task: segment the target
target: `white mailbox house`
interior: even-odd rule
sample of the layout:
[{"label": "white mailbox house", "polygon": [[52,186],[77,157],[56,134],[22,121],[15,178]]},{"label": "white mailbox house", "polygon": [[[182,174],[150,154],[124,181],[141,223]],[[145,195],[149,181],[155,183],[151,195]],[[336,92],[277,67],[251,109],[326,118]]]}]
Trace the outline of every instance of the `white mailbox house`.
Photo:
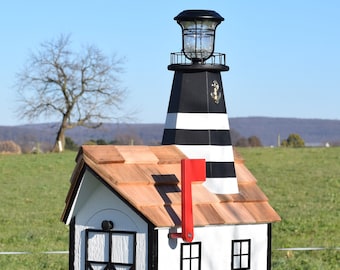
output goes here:
[{"label": "white mailbox house", "polygon": [[188,243],[179,238],[171,238],[168,234],[181,232],[181,160],[187,157],[175,146],[83,146],[76,159],[77,163],[71,179],[71,184],[62,218],[63,222],[70,226],[70,269],[144,269],[174,270],[187,269],[270,269],[271,245],[271,223],[281,219],[269,204],[267,198],[256,184],[256,180],[245,166],[242,159],[235,157],[235,168],[238,181],[239,194],[216,194],[209,191],[202,182],[192,182],[192,206],[194,226],[194,239]]}]

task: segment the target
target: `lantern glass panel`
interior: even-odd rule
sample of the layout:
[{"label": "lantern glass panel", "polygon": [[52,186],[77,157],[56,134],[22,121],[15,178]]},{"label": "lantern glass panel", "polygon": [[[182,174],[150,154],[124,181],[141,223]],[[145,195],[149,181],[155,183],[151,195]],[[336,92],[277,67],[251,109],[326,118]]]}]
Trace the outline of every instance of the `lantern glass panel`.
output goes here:
[{"label": "lantern glass panel", "polygon": [[190,59],[194,62],[202,62],[209,58],[213,54],[214,50],[214,42],[215,30],[218,24],[216,21],[206,20],[197,20],[193,21],[183,21],[180,23],[182,27],[183,33],[183,51],[186,57]]}]

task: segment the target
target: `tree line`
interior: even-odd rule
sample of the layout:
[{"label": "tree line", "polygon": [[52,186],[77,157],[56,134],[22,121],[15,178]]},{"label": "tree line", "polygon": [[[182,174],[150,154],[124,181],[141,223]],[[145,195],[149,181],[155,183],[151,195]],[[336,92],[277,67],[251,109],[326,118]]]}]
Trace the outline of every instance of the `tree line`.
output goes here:
[{"label": "tree line", "polygon": [[[233,145],[237,147],[261,147],[263,146],[261,141],[258,137],[254,135],[247,138],[240,135],[237,131],[233,130],[231,130],[231,134]],[[292,133],[285,139],[280,142],[279,141],[279,146],[284,147],[292,147],[296,148],[305,146],[305,142],[304,141],[300,135],[295,133]]]}]

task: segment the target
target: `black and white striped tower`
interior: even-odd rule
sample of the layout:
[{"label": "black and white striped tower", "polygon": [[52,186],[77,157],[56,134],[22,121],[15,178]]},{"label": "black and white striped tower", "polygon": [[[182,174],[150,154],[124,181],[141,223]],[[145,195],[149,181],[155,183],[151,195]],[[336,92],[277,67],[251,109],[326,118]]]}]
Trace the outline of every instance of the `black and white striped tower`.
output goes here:
[{"label": "black and white striped tower", "polygon": [[214,47],[215,31],[218,24],[224,20],[217,12],[209,10],[185,10],[174,18],[182,27],[182,53],[171,53],[171,63],[167,69],[175,71],[170,98],[162,141],[163,145],[175,144],[189,158],[205,158],[207,177],[205,185],[210,191],[219,194],[232,194],[239,193],[235,171],[233,151],[231,140],[228,116],[225,103],[224,94],[220,72],[230,70],[225,64],[225,54],[214,53]]}]

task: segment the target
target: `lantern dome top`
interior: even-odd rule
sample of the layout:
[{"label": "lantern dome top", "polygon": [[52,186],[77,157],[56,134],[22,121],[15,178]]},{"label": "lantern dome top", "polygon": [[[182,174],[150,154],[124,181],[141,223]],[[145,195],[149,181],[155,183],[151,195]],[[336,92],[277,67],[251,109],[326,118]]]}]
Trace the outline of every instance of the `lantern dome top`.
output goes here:
[{"label": "lantern dome top", "polygon": [[178,21],[183,21],[202,20],[211,20],[220,22],[224,20],[224,19],[221,15],[216,12],[212,10],[184,10],[175,17],[174,16],[174,20]]}]

